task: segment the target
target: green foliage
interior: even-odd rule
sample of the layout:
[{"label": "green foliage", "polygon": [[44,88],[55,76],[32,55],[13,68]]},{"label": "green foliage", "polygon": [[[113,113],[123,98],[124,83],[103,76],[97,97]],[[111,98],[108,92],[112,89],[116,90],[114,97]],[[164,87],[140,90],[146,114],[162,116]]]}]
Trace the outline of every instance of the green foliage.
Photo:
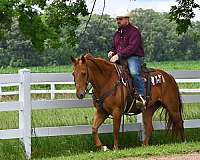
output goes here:
[{"label": "green foliage", "polygon": [[[79,56],[87,52],[91,52],[95,56],[100,56],[107,59],[107,53],[111,48],[112,37],[117,28],[115,20],[108,15],[102,16],[102,21],[100,15],[93,15],[85,32],[83,33],[88,17],[78,16],[78,21],[80,21],[80,26],[70,27],[71,23],[61,24],[60,29],[55,32],[54,29],[56,23],[60,23],[59,19],[51,22],[52,12],[50,17],[46,14],[39,16],[35,16],[35,25],[23,24],[24,21],[21,22],[14,18],[10,29],[5,37],[0,42],[0,66],[5,67],[9,66],[14,67],[42,66],[47,65],[53,66],[70,64],[70,56]],[[138,9],[132,11],[130,21],[137,26],[138,26],[141,31],[144,42],[145,54],[145,61],[161,61],[200,60],[200,22],[192,22],[192,28],[189,28],[187,32],[181,35],[176,34],[176,22],[169,22],[169,15],[165,13],[159,13],[152,10],[146,10]],[[20,26],[26,28],[24,35],[20,30]],[[34,46],[38,46],[40,48],[46,48],[42,51],[36,50]],[[28,28],[38,29],[38,32],[32,32],[32,29],[28,31]],[[27,40],[27,36],[29,33],[33,39],[32,40]],[[50,39],[45,39],[44,35],[46,32]],[[75,34],[77,38],[73,40],[70,37]],[[72,48],[70,43],[75,43],[75,46]],[[39,25],[45,22],[44,28]],[[61,17],[62,21],[64,21],[65,17]],[[57,46],[61,46],[57,49],[53,49]],[[59,38],[58,35],[62,35]],[[44,43],[40,43],[43,41],[44,39]],[[63,46],[60,44],[66,44]],[[28,20],[24,22],[28,22]]]},{"label": "green foliage", "polygon": [[11,28],[11,30],[7,35],[6,39],[0,43],[0,47],[2,47],[2,49],[0,51],[0,60],[1,66],[7,66],[20,67],[30,65],[34,66],[37,65],[41,65],[39,60],[40,58],[38,53],[35,49],[34,50],[30,41],[25,39],[23,35],[19,33],[18,24],[16,23],[14,23]]},{"label": "green foliage", "polygon": [[[75,46],[77,39],[75,32],[81,21],[77,17],[81,15],[84,16],[88,15],[87,7],[85,1],[86,0],[73,0],[75,1],[67,0],[55,0],[51,1],[45,0],[1,0],[0,3],[0,39],[4,38],[6,33],[10,30],[14,19],[17,19],[19,22],[19,27],[20,31],[24,34],[25,38],[31,41],[34,47],[40,50],[44,50],[45,47],[49,47],[58,48],[62,46],[65,46],[65,42],[69,45]],[[177,29],[178,33],[182,33],[187,31],[189,26],[192,26],[191,20],[195,15],[193,10],[200,7],[194,0],[176,0],[179,4],[175,6],[172,6],[169,18],[177,23]],[[63,28],[66,28],[65,36],[63,36],[62,31]],[[104,37],[99,37],[100,41],[105,41]],[[62,41],[63,37],[66,40]],[[93,43],[89,45],[92,47]]]},{"label": "green foliage", "polygon": [[44,0],[0,0],[0,38],[5,37],[5,33],[11,29],[12,24],[14,20],[18,20],[19,26],[20,31],[24,34],[25,38],[31,41],[34,47],[39,50],[43,50],[46,45],[57,48],[64,44],[62,43],[60,38],[62,37],[61,32],[61,28],[66,27],[69,29],[67,33],[68,33],[67,40],[68,44],[74,46],[76,41],[75,29],[76,29],[80,22],[78,18],[79,14],[80,15],[84,16],[88,14],[86,5],[84,0],[76,0],[72,2],[67,0],[65,1],[55,0],[51,2]]},{"label": "green foliage", "polygon": [[180,34],[185,33],[188,29],[188,28],[192,26],[192,24],[191,19],[195,17],[194,9],[200,9],[200,5],[195,2],[195,0],[176,0],[178,3],[178,5],[172,6],[170,12],[170,17],[169,17],[171,21],[175,21],[177,25],[177,27],[176,29],[179,35]]},{"label": "green foliage", "polygon": [[[95,55],[105,56],[110,49],[113,35],[117,28],[113,19],[108,15],[104,15],[102,20],[100,24],[100,15],[93,15],[91,19],[85,32],[83,34],[82,31],[83,31],[87,21],[88,17],[81,17],[81,24],[78,28],[77,30],[77,34],[79,39],[79,42],[77,48],[77,52],[80,53],[90,52],[94,54]],[[103,53],[104,51],[104,55],[102,55]]]},{"label": "green foliage", "polygon": [[[75,55],[73,50],[66,46],[66,47],[61,48],[57,49],[49,48],[45,49],[42,53],[34,48],[33,45],[30,40],[26,40],[26,38],[20,33],[18,23],[19,22],[15,21],[14,22],[11,27],[11,31],[9,31],[6,37],[0,43],[0,61],[1,67],[17,67],[38,66],[49,65],[53,66],[58,65],[63,65],[70,62],[70,56],[68,55]],[[35,36],[37,35],[36,33]]]},{"label": "green foliage", "polygon": [[[185,34],[179,35],[176,32],[176,22],[169,22],[169,15],[165,13],[159,13],[154,11],[150,9],[145,10],[141,9],[137,9],[132,11],[130,20],[132,24],[138,26],[141,31],[144,42],[145,54],[145,60],[148,61],[182,60],[200,60],[200,33],[200,22],[193,22],[193,28],[189,28]],[[102,17],[103,19],[101,24],[99,24],[100,19],[100,15],[94,15],[91,20],[85,33],[86,34],[81,34],[81,30],[85,25],[85,18],[82,18],[83,23],[78,27],[77,33],[80,41],[77,50],[78,54],[85,52],[90,52],[95,55],[98,55],[105,58],[107,53],[111,48],[111,43],[113,35],[117,28],[116,23],[114,19],[106,15]]]},{"label": "green foliage", "polygon": [[155,61],[172,60],[196,60],[200,59],[200,48],[199,44],[200,40],[195,37],[199,37],[200,27],[199,29],[200,22],[194,22],[193,24],[193,28],[188,29],[188,31],[182,35],[178,35],[176,32],[176,24],[173,22],[169,23],[169,15],[165,13],[161,13],[155,12],[152,10],[147,10],[137,9],[139,10],[132,11],[131,14],[132,15],[131,22],[139,27],[141,31],[143,36],[145,52],[145,56],[147,61],[152,61],[157,60]]}]

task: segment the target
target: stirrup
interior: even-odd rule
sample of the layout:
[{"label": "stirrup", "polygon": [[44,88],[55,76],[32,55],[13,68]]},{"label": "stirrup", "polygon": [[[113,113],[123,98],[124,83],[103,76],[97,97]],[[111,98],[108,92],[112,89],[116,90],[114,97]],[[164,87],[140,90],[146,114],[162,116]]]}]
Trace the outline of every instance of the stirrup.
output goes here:
[{"label": "stirrup", "polygon": [[141,100],[144,106],[146,106],[146,101],[140,94],[139,97]]},{"label": "stirrup", "polygon": [[[140,95],[138,95],[138,99],[136,101],[136,107],[142,111],[143,113],[146,109],[146,100]],[[139,107],[138,108],[138,106],[139,106]]]}]

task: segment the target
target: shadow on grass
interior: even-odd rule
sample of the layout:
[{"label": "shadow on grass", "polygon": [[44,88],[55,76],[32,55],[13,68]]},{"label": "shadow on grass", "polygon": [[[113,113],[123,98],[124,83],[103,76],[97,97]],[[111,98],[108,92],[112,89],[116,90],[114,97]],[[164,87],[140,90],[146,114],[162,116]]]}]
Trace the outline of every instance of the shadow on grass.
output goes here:
[{"label": "shadow on grass", "polygon": [[[37,138],[33,138],[32,142],[33,154],[32,153],[33,158],[44,158],[51,157],[66,156],[70,156],[82,153],[95,152],[97,152],[97,148],[96,150],[94,143],[93,145],[93,139],[91,135],[83,135],[79,136],[71,136],[53,137]],[[119,142],[120,149],[139,147],[143,144],[138,140],[138,136],[137,132],[128,132],[130,133],[125,133],[124,137],[123,137],[121,132]],[[155,132],[154,132],[151,140],[150,141],[150,145],[158,145],[165,144],[180,143],[180,141],[171,137],[171,136],[166,134],[166,131],[157,131]],[[187,137],[187,141],[190,142],[196,142],[196,141],[200,142],[200,136],[199,138],[200,130],[200,129],[188,129],[190,130],[186,130]],[[109,146],[107,147],[112,150],[113,142],[113,138],[112,134],[100,134],[100,137],[102,141],[103,145]]]},{"label": "shadow on grass", "polygon": [[[84,153],[94,152],[98,152],[93,143],[92,135],[82,135],[78,136],[70,136],[50,137],[36,138],[32,138],[32,158],[35,159],[55,157],[59,157],[62,156],[66,157]],[[24,160],[22,146],[19,141],[20,140],[0,140],[0,159],[5,160],[3,159],[10,160]],[[120,132],[120,136],[119,143],[120,149],[139,147],[143,144],[138,140],[138,134],[135,132],[125,133],[124,138]],[[158,145],[167,144],[180,143],[180,141],[172,138],[171,136],[166,134],[166,131],[155,131],[150,141],[150,145]],[[188,142],[200,142],[200,129],[187,129],[186,132]],[[111,150],[113,143],[113,138],[112,134],[99,134],[103,144],[108,146]]]}]

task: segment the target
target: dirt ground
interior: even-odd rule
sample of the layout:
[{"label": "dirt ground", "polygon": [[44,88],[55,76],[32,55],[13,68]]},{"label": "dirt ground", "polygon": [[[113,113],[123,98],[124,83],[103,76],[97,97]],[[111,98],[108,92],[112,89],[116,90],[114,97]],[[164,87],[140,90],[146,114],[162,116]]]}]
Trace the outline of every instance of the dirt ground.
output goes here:
[{"label": "dirt ground", "polygon": [[146,158],[140,158],[134,157],[136,158],[132,157],[126,158],[116,159],[119,160],[200,160],[200,153],[191,153],[193,154],[178,155],[162,156],[158,156]]}]

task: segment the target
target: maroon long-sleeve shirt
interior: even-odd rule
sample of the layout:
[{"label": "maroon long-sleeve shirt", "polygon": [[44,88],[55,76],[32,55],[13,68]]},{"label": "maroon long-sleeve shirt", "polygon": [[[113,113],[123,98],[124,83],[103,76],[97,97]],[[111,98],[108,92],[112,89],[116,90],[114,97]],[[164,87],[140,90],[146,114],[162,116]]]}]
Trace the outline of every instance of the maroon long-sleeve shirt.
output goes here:
[{"label": "maroon long-sleeve shirt", "polygon": [[139,56],[143,57],[144,56],[144,52],[143,43],[140,32],[137,28],[129,23],[128,25],[122,28],[119,28],[118,31],[116,31],[113,38],[112,47],[112,51],[116,54],[117,54],[121,57],[126,58],[132,56]]}]

